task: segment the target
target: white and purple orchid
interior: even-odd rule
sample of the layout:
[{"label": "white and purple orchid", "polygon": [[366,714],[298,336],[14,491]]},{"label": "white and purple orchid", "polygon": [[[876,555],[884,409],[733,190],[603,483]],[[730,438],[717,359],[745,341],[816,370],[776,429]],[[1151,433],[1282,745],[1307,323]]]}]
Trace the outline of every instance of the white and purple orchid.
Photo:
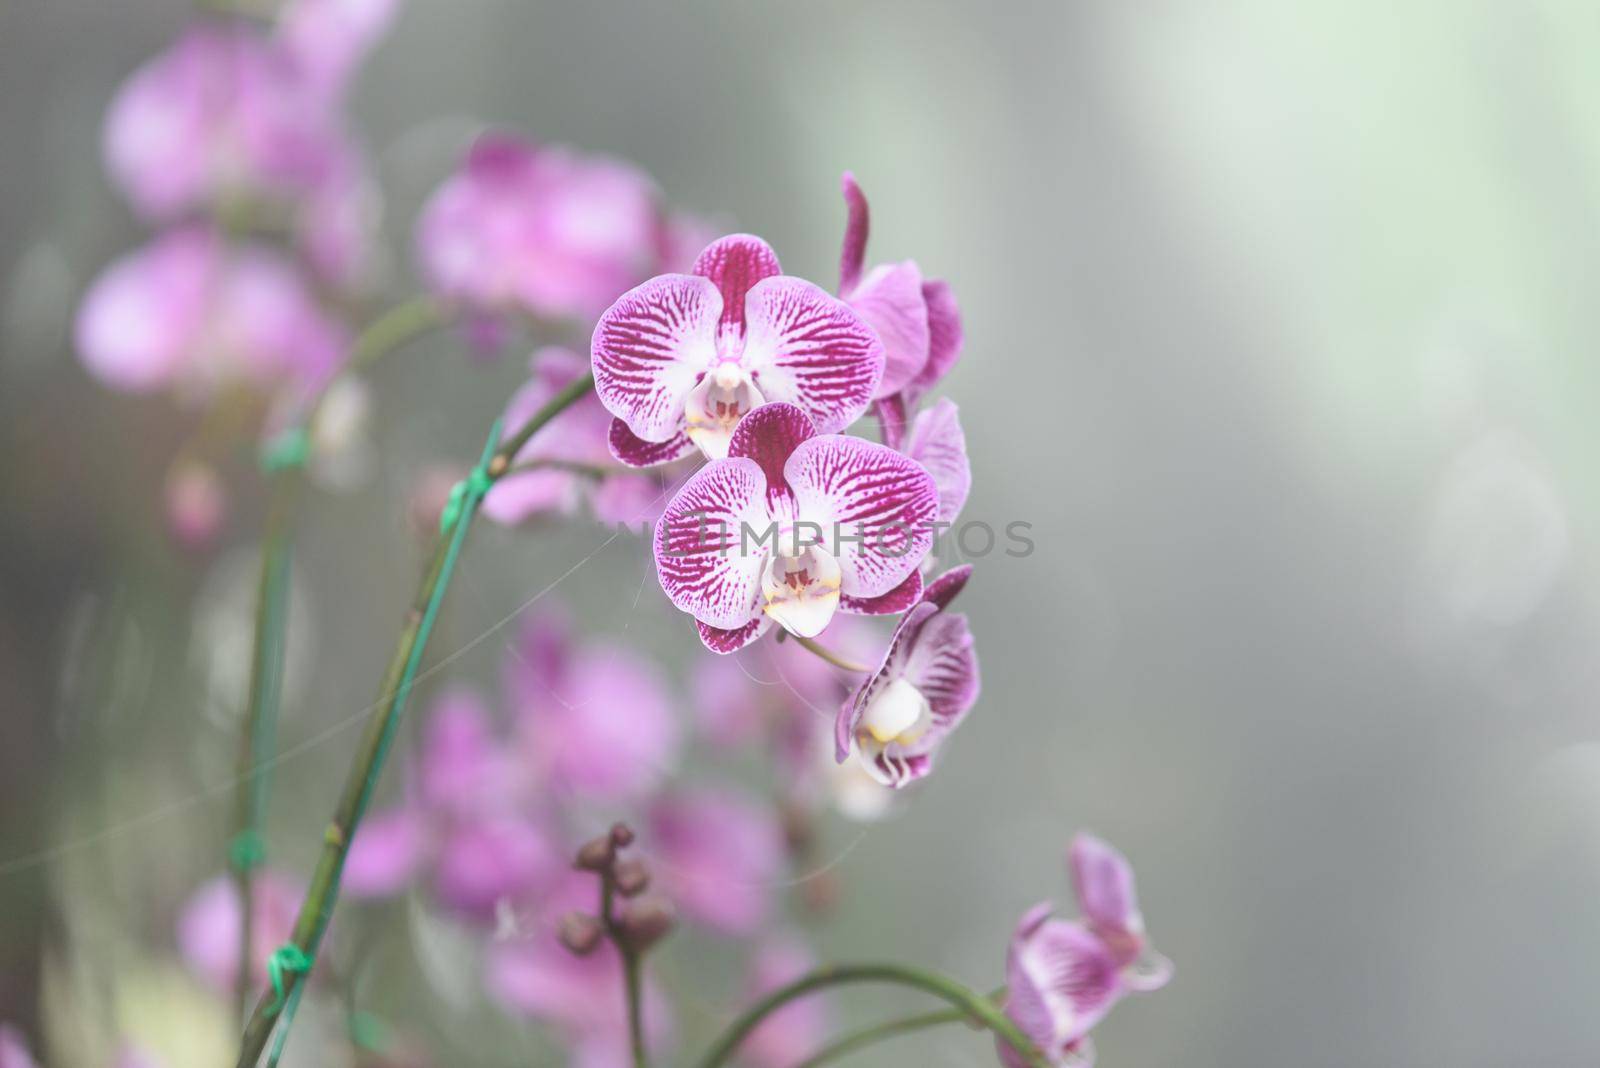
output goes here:
[{"label": "white and purple orchid", "polygon": [[[1172,963],[1149,949],[1143,919],[1138,907],[1131,867],[1124,856],[1098,837],[1081,833],[1074,837],[1069,854],[1069,867],[1082,917],[1072,922],[1053,918],[1050,903],[1038,904],[1023,915],[1010,944],[1007,962],[1007,1014],[1054,1065],[1088,1066],[1093,1056],[1088,1034],[1126,993],[1156,991],[1172,977]],[[1002,1061],[1010,1068],[1021,1068],[1026,1063],[1003,1042],[996,1043]]]},{"label": "white and purple orchid", "polygon": [[946,611],[972,574],[970,564],[950,570],[929,584],[916,605],[900,620],[877,670],[841,708],[835,722],[835,757],[842,764],[855,752],[863,768],[877,781],[896,789],[930,774],[936,749],[961,722],[977,699],[980,688],[977,657],[966,616]]},{"label": "white and purple orchid", "polygon": [[703,642],[714,651],[727,654],[757,639],[775,623],[805,639],[820,634],[838,610],[877,616],[902,612],[916,602],[922,591],[919,567],[931,546],[938,505],[936,485],[921,465],[884,446],[843,435],[820,433],[806,412],[791,404],[766,404],[743,418],[733,433],[726,458],[711,462],[690,478],[671,501],[656,528],[654,546],[659,582],[676,607],[696,617]]},{"label": "white and purple orchid", "polygon": [[602,315],[593,334],[592,355],[597,394],[615,418],[609,442],[616,458],[633,466],[651,466],[699,450],[712,460],[727,456],[733,432],[743,415],[769,401],[796,405],[824,435],[841,431],[867,410],[884,372],[884,348],[875,331],[844,303],[808,281],[782,274],[775,252],[760,238],[738,233],[715,241],[700,254],[691,274],[663,274],[627,292]]}]

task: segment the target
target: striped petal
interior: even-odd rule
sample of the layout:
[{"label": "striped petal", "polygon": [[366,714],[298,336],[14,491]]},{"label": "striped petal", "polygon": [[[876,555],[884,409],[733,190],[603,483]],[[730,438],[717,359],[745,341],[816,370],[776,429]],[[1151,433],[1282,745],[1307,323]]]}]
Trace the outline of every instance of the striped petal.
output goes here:
[{"label": "striped petal", "polygon": [[867,201],[853,174],[846,171],[842,176],[841,188],[847,207],[846,227],[841,249],[839,281],[838,290],[840,294],[849,294],[858,284],[861,275],[870,228],[870,215]]},{"label": "striped petal", "polygon": [[733,653],[758,640],[767,633],[773,623],[770,617],[764,616],[741,627],[730,629],[717,628],[702,622],[697,622],[698,633],[704,645],[713,652],[720,654]]},{"label": "striped petal", "polygon": [[1101,941],[1082,925],[1041,916],[1038,907],[1024,916],[1012,940],[1007,959],[1008,1011],[1053,1063],[1104,1018],[1125,990],[1119,979],[1118,966]]},{"label": "striped petal", "polygon": [[891,592],[917,570],[932,544],[938,501],[934,480],[914,461],[886,447],[857,438],[826,434],[800,443],[785,465],[785,480],[793,489],[798,519],[816,524],[827,533],[828,548],[838,558],[842,572],[842,594],[868,600]]},{"label": "striped petal", "polygon": [[716,286],[722,297],[720,320],[722,329],[742,333],[745,321],[745,300],[747,292],[760,281],[781,274],[781,268],[775,252],[764,240],[749,234],[734,234],[718,239],[701,252],[692,269],[692,274],[707,278]]},{"label": "striped petal", "polygon": [[766,485],[759,463],[740,457],[711,462],[690,478],[671,501],[656,528],[654,547],[658,578],[672,603],[704,624],[724,630],[739,630],[757,618],[762,569],[770,552],[770,544],[755,544],[746,532],[766,530],[772,519],[765,505]]},{"label": "striped petal", "polygon": [[751,458],[760,465],[767,484],[769,498],[787,497],[792,495],[784,474],[785,464],[801,443],[815,437],[817,432],[809,416],[795,405],[774,403],[761,406],[741,419],[730,441],[728,456]]},{"label": "striped petal", "polygon": [[597,392],[604,406],[645,442],[666,443],[683,430],[685,401],[698,379],[715,359],[716,323],[724,302],[711,280],[689,275],[661,275],[624,294],[601,316],[593,335],[591,352]]},{"label": "striped petal", "polygon": [[745,334],[742,361],[766,400],[793,403],[808,413],[821,434],[841,431],[866,411],[882,377],[885,361],[883,344],[865,321],[844,303],[809,282],[790,277],[775,277],[758,282],[745,296]]},{"label": "striped petal", "polygon": [[914,401],[927,392],[953,368],[960,356],[964,341],[964,330],[960,313],[950,286],[942,280],[932,280],[923,283],[923,296],[929,324],[930,336],[927,361],[921,370],[908,385],[906,391]]},{"label": "striped petal", "polygon": [[907,611],[923,597],[923,582],[920,571],[913,571],[901,584],[885,594],[872,598],[842,597],[839,606],[840,610],[859,615],[895,615]]},{"label": "striped petal", "polygon": [[608,446],[612,456],[627,466],[643,468],[672,462],[696,451],[696,447],[686,434],[681,431],[662,442],[646,441],[635,434],[621,418],[613,418],[608,436]]},{"label": "striped petal", "polygon": [[885,351],[885,371],[876,391],[878,397],[897,393],[921,373],[928,361],[930,341],[928,310],[924,299],[922,275],[915,262],[907,260],[897,264],[885,264],[874,267],[846,297],[848,303],[879,336]]},{"label": "striped petal", "polygon": [[957,404],[947,398],[942,398],[916,416],[904,451],[923,466],[932,477],[938,490],[940,522],[953,524],[964,506],[970,490],[972,478],[965,437],[959,421]]}]

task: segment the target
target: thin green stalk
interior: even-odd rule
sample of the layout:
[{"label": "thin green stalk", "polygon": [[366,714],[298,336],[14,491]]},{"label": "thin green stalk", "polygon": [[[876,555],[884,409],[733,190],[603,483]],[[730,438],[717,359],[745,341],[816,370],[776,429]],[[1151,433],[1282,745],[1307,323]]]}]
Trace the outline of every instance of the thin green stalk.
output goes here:
[{"label": "thin green stalk", "polygon": [[264,858],[264,822],[270,778],[265,769],[256,767],[257,759],[273,752],[285,650],[287,589],[292,545],[292,520],[303,485],[299,470],[280,471],[275,477],[264,537],[256,604],[255,637],[245,720],[238,761],[236,833],[230,844],[230,860],[241,905],[240,944],[236,989],[238,1015],[243,1016],[251,992],[254,936],[254,872]]},{"label": "thin green stalk", "polygon": [[973,1020],[964,1010],[949,1009],[886,1022],[866,1027],[842,1036],[794,1067],[797,1068],[818,1068],[841,1059],[856,1051],[893,1038],[942,1025]]},{"label": "thin green stalk", "polygon": [[797,998],[831,986],[863,982],[878,982],[902,985],[929,993],[944,1000],[1007,1043],[1028,1063],[1036,1068],[1049,1068],[1048,1063],[1027,1038],[992,1000],[948,977],[909,966],[872,963],[821,967],[768,994],[738,1017],[722,1035],[699,1063],[699,1068],[718,1068],[727,1063],[744,1039],[769,1015]]},{"label": "thin green stalk", "polygon": [[[236,987],[240,1016],[247,1007],[252,984],[255,870],[265,858],[264,828],[285,652],[288,586],[294,524],[304,486],[302,463],[293,460],[272,472],[272,497],[264,534],[255,616],[250,680],[239,752],[235,831],[229,845],[230,862],[241,904],[240,949]],[[398,304],[376,318],[355,340],[345,371],[363,368],[450,320],[450,309],[432,297],[419,296]],[[319,396],[297,431],[308,437],[315,426],[325,392]]]},{"label": "thin green stalk", "polygon": [[[331,821],[324,834],[324,847],[291,936],[291,945],[313,963],[335,907],[348,850],[376,786],[427,643],[431,629],[482,493],[467,493],[459,518],[439,538],[379,691],[378,713],[369,721]],[[587,375],[555,397],[497,449],[486,453],[480,465],[487,487],[509,470],[516,452],[543,426],[588,392],[594,380]],[[275,998],[263,994],[245,1027],[237,1068],[252,1068],[258,1061],[280,1018]],[[307,977],[306,972],[294,971],[286,976],[286,1003],[282,1005],[283,1030],[274,1046],[274,1061],[281,1050]]]},{"label": "thin green stalk", "polygon": [[623,961],[626,1008],[633,1068],[649,1068],[642,1017],[642,962],[638,951],[625,936],[614,915],[615,893],[612,869],[600,873],[601,884],[600,917],[608,938],[614,945]]}]

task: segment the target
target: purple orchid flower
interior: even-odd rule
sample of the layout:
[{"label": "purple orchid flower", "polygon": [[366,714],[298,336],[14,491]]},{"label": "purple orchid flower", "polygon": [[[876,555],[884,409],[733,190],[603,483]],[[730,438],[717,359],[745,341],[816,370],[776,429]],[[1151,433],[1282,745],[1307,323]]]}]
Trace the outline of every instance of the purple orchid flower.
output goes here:
[{"label": "purple orchid flower", "polygon": [[215,232],[198,226],[175,229],[108,267],[91,287],[79,311],[75,334],[80,355],[90,372],[114,388],[141,393],[174,385],[187,395],[206,396],[234,381],[260,387],[285,384],[303,397],[329,377],[347,346],[346,331],[323,313],[307,285],[288,260],[270,249],[254,246],[228,247]]},{"label": "purple orchid flower", "polygon": [[866,410],[884,370],[883,346],[871,328],[849,307],[809,282],[782,274],[776,254],[762,239],[737,233],[712,243],[699,255],[691,274],[663,274],[623,294],[601,317],[593,335],[592,352],[597,394],[615,417],[610,442],[617,459],[634,466],[648,466],[685,456],[697,447],[711,460],[727,456],[733,430],[743,415],[766,402],[784,402],[799,407],[822,434],[839,433]]},{"label": "purple orchid flower", "polygon": [[240,198],[280,200],[301,196],[325,181],[346,146],[337,113],[302,73],[293,56],[274,39],[248,26],[210,22],[189,28],[169,49],[141,66],[122,87],[107,116],[103,143],[109,173],[143,219],[171,222],[193,210]]},{"label": "purple orchid flower", "polygon": [[887,443],[898,448],[909,415],[919,399],[952,368],[959,357],[964,338],[960,313],[947,282],[924,279],[915,261],[878,265],[863,273],[870,219],[867,201],[853,175],[846,171],[841,183],[848,210],[846,229],[841,250],[839,293],[873,328],[884,341],[887,368],[874,394]]},{"label": "purple orchid flower", "polygon": [[[191,969],[216,990],[231,991],[238,978],[240,943],[241,909],[237,886],[231,876],[221,875],[205,883],[194,892],[182,908],[177,925],[177,940],[180,953]],[[273,951],[289,937],[305,890],[300,880],[267,868],[256,873],[254,882],[251,969],[256,981],[265,985],[268,977],[267,962]]]},{"label": "purple orchid flower", "polygon": [[654,267],[661,219],[656,190],[647,176],[630,165],[557,147],[537,146],[506,133],[482,135],[473,145],[461,170],[443,183],[425,207],[418,228],[417,255],[428,284],[441,295],[463,301],[476,312],[489,317],[520,311],[546,316],[586,318],[595,315],[620,292],[637,283]]},{"label": "purple orchid flower", "polygon": [[761,928],[771,914],[773,892],[782,877],[786,854],[782,830],[770,809],[734,792],[716,788],[700,788],[660,798],[651,810],[647,843],[651,865],[657,871],[662,887],[685,917],[715,932],[731,936],[746,936]]},{"label": "purple orchid flower", "polygon": [[977,699],[980,688],[977,658],[966,617],[946,610],[971,576],[970,564],[950,570],[927,586],[920,601],[899,622],[877,670],[840,709],[835,725],[835,758],[842,764],[855,750],[863,767],[882,784],[898,788],[930,774],[936,749],[961,722]]},{"label": "purple orchid flower", "polygon": [[301,76],[325,96],[332,97],[344,92],[361,61],[390,26],[398,10],[400,0],[288,0],[277,17],[278,38],[298,66]]},{"label": "purple orchid flower", "polygon": [[[515,472],[500,480],[485,498],[483,513],[500,523],[516,524],[547,514],[572,514],[585,502],[604,523],[630,523],[656,519],[666,500],[665,488],[655,473],[626,471],[598,476],[573,469],[574,465],[601,468],[615,466],[606,441],[612,419],[591,391],[533,436],[517,455],[514,463],[547,462],[544,468]],[[533,378],[513,395],[502,421],[508,435],[588,368],[582,357],[564,348],[546,348],[535,352],[530,363]]]},{"label": "purple orchid flower", "polygon": [[919,464],[884,446],[837,434],[820,434],[806,413],[794,405],[774,402],[747,414],[735,429],[726,458],[708,463],[678,491],[655,528],[654,551],[660,583],[676,607],[696,617],[702,641],[715,652],[729,653],[757,639],[775,622],[796,635],[812,637],[823,631],[837,610],[869,615],[893,614],[910,608],[921,594],[920,564],[931,546],[938,503],[934,481]]},{"label": "purple orchid flower", "polygon": [[[1089,1065],[1094,1057],[1087,1035],[1127,993],[1153,991],[1167,984],[1172,974],[1171,963],[1149,949],[1143,919],[1138,907],[1131,867],[1123,856],[1104,841],[1087,834],[1078,834],[1070,847],[1069,866],[1082,917],[1075,921],[1054,920],[1050,903],[1039,904],[1024,914],[1012,938],[1007,959],[1007,1013],[1054,1065]],[[997,1046],[1002,1061],[1010,1068],[1023,1068],[1023,1060],[1001,1041]]]}]

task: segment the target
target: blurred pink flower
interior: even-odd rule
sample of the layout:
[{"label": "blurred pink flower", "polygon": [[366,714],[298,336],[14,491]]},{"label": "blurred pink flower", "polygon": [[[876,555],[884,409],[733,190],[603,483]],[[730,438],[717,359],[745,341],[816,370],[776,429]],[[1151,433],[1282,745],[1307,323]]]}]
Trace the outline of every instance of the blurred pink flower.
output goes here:
[{"label": "blurred pink flower", "polygon": [[[832,1032],[835,1013],[828,997],[813,994],[794,1001],[766,1018],[745,1040],[740,1050],[740,1061],[752,1068],[790,1068],[820,1048],[825,1036]],[[747,995],[752,1000],[765,995],[811,971],[817,964],[815,957],[799,939],[792,935],[781,935],[769,939],[758,946],[746,984]]]},{"label": "blurred pink flower", "polygon": [[[190,896],[181,909],[177,925],[177,946],[186,963],[198,976],[220,991],[232,990],[238,978],[241,911],[237,888],[232,877],[224,874],[205,883]],[[274,950],[289,938],[305,888],[299,880],[273,869],[256,870],[254,878],[251,965],[254,980],[264,985],[268,980],[267,961]]]},{"label": "blurred pink flower", "polygon": [[[509,1010],[554,1026],[569,1049],[569,1064],[577,1068],[626,1068],[629,1064],[625,992],[620,955],[607,940],[585,957],[576,956],[559,941],[557,924],[564,914],[576,908],[592,912],[597,904],[594,878],[587,874],[569,873],[557,888],[543,897],[523,936],[491,946],[486,983],[492,995]],[[673,1031],[671,1008],[664,994],[646,973],[643,991],[643,1020],[648,1048],[660,1056],[670,1044]]]},{"label": "blurred pink flower", "polygon": [[527,760],[551,788],[581,801],[601,802],[637,799],[658,788],[676,764],[681,732],[667,687],[654,664],[621,646],[599,643],[575,649],[563,619],[547,612],[531,618],[509,650],[505,665],[507,697],[514,709]]},{"label": "blurred pink flower", "polygon": [[186,394],[205,396],[234,381],[257,386],[289,384],[305,393],[325,380],[340,360],[348,342],[344,330],[324,314],[304,281],[286,258],[267,248],[248,245],[230,248],[210,229],[194,226],[173,229],[109,266],[93,284],[80,307],[76,327],[77,348],[89,371],[113,388],[142,392],[175,385]]},{"label": "blurred pink flower", "polygon": [[345,91],[356,68],[379,38],[387,31],[399,8],[399,0],[288,0],[276,19],[279,39],[296,64],[302,78],[320,92],[331,96]]},{"label": "blurred pink flower", "polygon": [[517,900],[548,885],[567,866],[557,844],[532,805],[531,781],[515,749],[495,734],[488,709],[479,696],[464,690],[451,690],[437,700],[422,737],[417,798],[398,808],[369,814],[358,831],[345,866],[344,889],[354,897],[382,897],[404,890],[425,867],[431,866],[433,891],[442,904],[463,916],[480,921],[489,919],[502,901]]},{"label": "blurred pink flower", "polygon": [[462,300],[478,312],[492,315],[518,311],[553,317],[591,318],[652,269],[657,255],[660,215],[655,188],[647,176],[629,164],[560,147],[538,146],[509,134],[493,133],[478,138],[460,170],[444,182],[425,207],[417,231],[417,253],[427,284],[443,296]]},{"label": "blurred pink flower", "polygon": [[[591,391],[536,433],[516,455],[517,465],[541,461],[551,466],[507,475],[493,486],[483,503],[483,513],[498,522],[516,524],[541,515],[570,515],[586,502],[601,522],[637,524],[654,520],[663,508],[668,495],[659,473],[621,469],[612,458],[606,441],[612,419]],[[531,379],[514,394],[501,420],[507,437],[563,389],[588,371],[587,361],[568,349],[552,347],[537,350],[530,360]],[[599,477],[576,466],[609,471]]]},{"label": "blurred pink flower", "polygon": [[37,1068],[37,1065],[21,1032],[12,1025],[0,1023],[0,1068]]},{"label": "blurred pink flower", "polygon": [[[1133,873],[1125,857],[1103,841],[1085,833],[1075,836],[1069,854],[1069,866],[1082,917],[1076,921],[1054,920],[1049,902],[1035,906],[1023,916],[1011,941],[1007,961],[1007,1013],[1054,1065],[1085,1065],[1093,1061],[1087,1035],[1126,993],[1155,991],[1166,984],[1172,975],[1171,963],[1149,949],[1135,894]],[[1022,1068],[1024,1061],[1003,1042],[997,1042],[1000,1058],[1010,1068]]]},{"label": "blurred pink flower", "polygon": [[773,895],[783,877],[786,852],[781,826],[771,810],[738,793],[722,789],[701,787],[662,797],[651,809],[645,847],[662,889],[676,904],[684,917],[722,935],[743,936],[757,931],[770,915]]},{"label": "blurred pink flower", "polygon": [[193,25],[164,52],[137,69],[120,89],[107,117],[104,138],[108,170],[141,217],[168,222],[197,209],[234,199],[284,199],[304,194],[324,181],[344,145],[336,110],[331,110],[288,52],[256,27],[217,20]]}]

